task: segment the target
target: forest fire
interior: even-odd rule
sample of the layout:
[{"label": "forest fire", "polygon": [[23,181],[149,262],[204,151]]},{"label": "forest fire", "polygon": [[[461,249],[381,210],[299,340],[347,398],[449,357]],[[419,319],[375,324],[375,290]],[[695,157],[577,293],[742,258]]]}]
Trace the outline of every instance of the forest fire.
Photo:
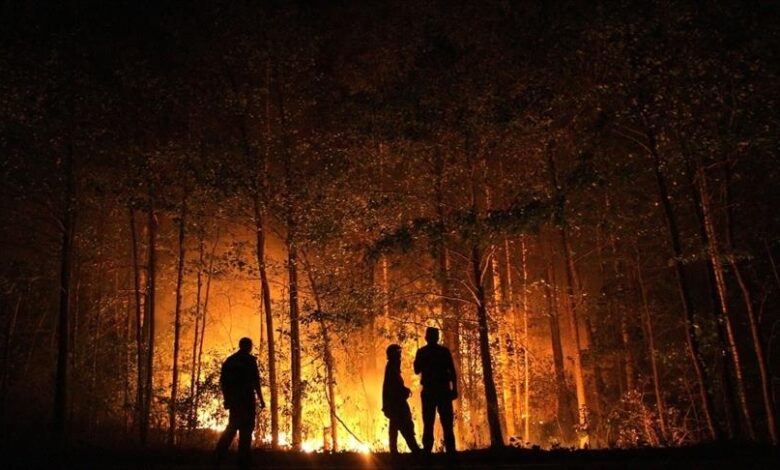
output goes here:
[{"label": "forest fire", "polygon": [[661,452],[745,442],[763,448],[779,445],[777,406],[780,395],[780,121],[778,114],[777,8],[733,2],[365,1],[357,2],[192,0],[185,9],[166,2],[3,2],[0,13],[0,450],[33,449],[26,436],[43,434],[52,452],[77,453],[78,447],[135,452],[212,452],[222,463],[236,439],[243,466],[255,452],[282,461],[379,463],[386,453],[440,453],[495,458],[561,449],[643,449]]},{"label": "forest fire", "polygon": [[[220,410],[223,406],[221,402],[215,399],[203,405],[198,411],[197,417],[198,421],[198,428],[203,429],[207,429],[216,432],[222,432],[225,428],[228,422],[228,417],[224,412],[220,413]],[[270,436],[266,441],[270,442]]]}]

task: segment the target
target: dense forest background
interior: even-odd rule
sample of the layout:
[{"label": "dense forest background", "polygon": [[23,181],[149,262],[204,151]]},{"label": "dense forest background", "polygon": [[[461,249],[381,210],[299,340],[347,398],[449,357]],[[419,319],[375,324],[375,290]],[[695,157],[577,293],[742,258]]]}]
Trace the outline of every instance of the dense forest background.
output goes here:
[{"label": "dense forest background", "polygon": [[254,338],[269,409],[258,419],[258,444],[298,449],[384,449],[386,432],[380,395],[385,346],[403,344],[405,381],[415,390],[411,406],[419,417],[418,384],[409,367],[426,325],[439,326],[461,372],[455,431],[461,448],[513,445],[663,446],[728,438],[777,443],[776,410],[780,384],[780,217],[778,8],[771,2],[268,1],[170,1],[2,2],[0,13],[0,422],[4,446],[34,434],[62,444],[210,446],[225,418],[218,392],[218,366],[243,335]]}]

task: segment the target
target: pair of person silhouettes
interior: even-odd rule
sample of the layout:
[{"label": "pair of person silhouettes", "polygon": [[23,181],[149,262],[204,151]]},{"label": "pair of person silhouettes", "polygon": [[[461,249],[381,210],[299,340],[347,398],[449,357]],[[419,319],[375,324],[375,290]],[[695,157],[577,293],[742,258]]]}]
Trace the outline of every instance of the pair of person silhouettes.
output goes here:
[{"label": "pair of person silhouettes", "polygon": [[[421,393],[423,424],[422,450],[429,454],[432,450],[434,442],[434,425],[437,412],[442,426],[445,451],[455,452],[453,400],[457,399],[457,377],[451,353],[447,348],[439,344],[439,332],[438,328],[428,327],[425,334],[426,344],[417,351],[413,366],[415,374],[421,375],[422,392]],[[387,359],[382,392],[383,404],[382,410],[389,421],[389,449],[392,454],[398,453],[397,445],[398,433],[402,435],[413,454],[421,451],[415,437],[413,420],[407,400],[411,395],[411,390],[405,386],[401,374],[401,346],[392,343],[386,350]]]}]

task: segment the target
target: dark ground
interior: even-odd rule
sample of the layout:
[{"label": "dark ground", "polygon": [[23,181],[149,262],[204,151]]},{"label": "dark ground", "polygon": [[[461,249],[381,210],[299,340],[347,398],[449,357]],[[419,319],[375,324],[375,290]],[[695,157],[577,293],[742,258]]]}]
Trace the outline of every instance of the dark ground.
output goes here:
[{"label": "dark ground", "polygon": [[[780,449],[728,443],[685,448],[581,451],[558,450],[554,451],[511,449],[496,451],[487,450],[461,452],[454,458],[439,454],[423,459],[417,459],[407,454],[394,458],[387,454],[366,455],[351,453],[327,454],[300,454],[289,452],[255,452],[253,468],[264,469],[402,469],[425,468],[496,469],[516,468],[543,469],[561,468],[608,469],[626,468],[637,469],[672,468],[730,468],[734,469],[755,468],[767,468],[780,469]],[[6,452],[0,467],[13,468],[157,469],[214,469],[211,453],[200,450],[154,451],[112,451],[96,449],[84,449],[55,459],[42,452],[23,455]],[[234,453],[222,468],[227,469],[237,468]]]}]

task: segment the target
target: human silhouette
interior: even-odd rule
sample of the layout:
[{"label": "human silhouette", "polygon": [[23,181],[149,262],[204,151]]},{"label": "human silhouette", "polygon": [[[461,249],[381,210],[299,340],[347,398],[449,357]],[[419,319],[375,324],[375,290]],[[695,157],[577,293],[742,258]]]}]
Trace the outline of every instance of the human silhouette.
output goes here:
[{"label": "human silhouette", "polygon": [[396,344],[390,344],[386,350],[387,361],[385,372],[382,393],[382,410],[389,421],[389,447],[391,454],[398,454],[397,445],[398,435],[400,431],[412,453],[418,453],[420,449],[415,437],[411,411],[407,401],[412,391],[404,385],[401,373],[401,347]]},{"label": "human silhouette", "polygon": [[433,450],[434,434],[433,428],[437,411],[443,431],[445,450],[449,452],[456,452],[453,426],[454,416],[452,401],[458,397],[456,372],[451,354],[448,348],[438,344],[439,332],[438,328],[428,327],[425,334],[426,345],[418,349],[414,363],[414,372],[421,375],[422,393],[421,391],[423,420],[423,449],[429,453]]},{"label": "human silhouette", "polygon": [[225,408],[229,410],[229,421],[218,442],[216,449],[217,466],[223,461],[237,431],[239,435],[239,463],[241,468],[248,468],[251,462],[251,445],[252,435],[255,425],[256,406],[255,393],[259,400],[261,409],[265,408],[265,403],[262,395],[257,360],[251,353],[253,345],[251,339],[244,337],[239,342],[239,350],[227,358],[221,366],[220,385],[222,390]]}]

